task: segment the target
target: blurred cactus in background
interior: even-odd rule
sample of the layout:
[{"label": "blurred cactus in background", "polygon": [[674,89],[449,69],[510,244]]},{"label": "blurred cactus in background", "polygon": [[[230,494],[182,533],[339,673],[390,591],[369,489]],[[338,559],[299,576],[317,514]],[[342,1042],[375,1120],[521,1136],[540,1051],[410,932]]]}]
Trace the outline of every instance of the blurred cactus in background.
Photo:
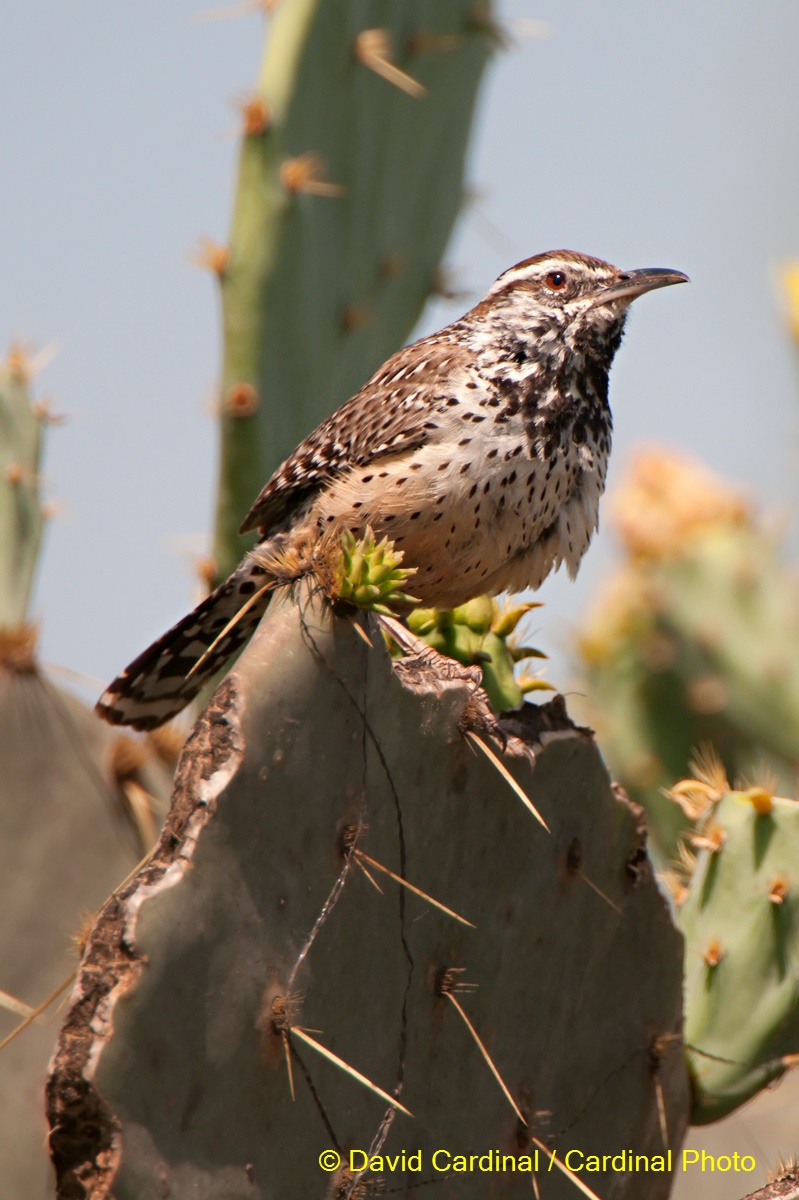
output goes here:
[{"label": "blurred cactus in background", "polygon": [[770,788],[755,784],[743,791],[732,791],[721,763],[708,751],[694,766],[693,777],[679,782],[668,796],[690,821],[692,827],[677,870],[668,876],[677,911],[678,923],[686,938],[685,999],[685,1039],[692,1082],[692,1123],[703,1124],[720,1119],[799,1063],[799,959],[795,936],[799,905],[799,802],[777,797]]},{"label": "blurred cactus in background", "polygon": [[5,362],[0,365],[0,621],[5,655],[13,652],[14,630],[19,638],[19,660],[31,655],[35,634],[27,625],[34,575],[44,524],[40,490],[41,428],[47,417],[46,407],[34,405],[29,394],[30,382],[33,366],[25,349],[18,345],[12,347]]},{"label": "blurred cactus in background", "polygon": [[[50,1169],[43,1109],[44,1079],[54,1037],[53,1021],[32,1023],[37,1007],[68,981],[77,964],[73,943],[88,917],[153,844],[164,811],[176,746],[169,746],[169,735],[158,744],[115,735],[78,698],[54,684],[37,659],[37,625],[31,617],[31,598],[45,518],[40,475],[43,427],[51,420],[46,403],[33,401],[32,384],[39,363],[17,345],[0,366],[0,897],[4,919],[0,924],[0,1012],[2,1051],[0,1066],[1,1154],[4,1195],[44,1198]],[[22,1024],[20,1036],[6,1044]]]},{"label": "blurred cactus in background", "polygon": [[[692,1085],[692,1123],[703,1124],[723,1118],[799,1062],[799,950],[795,937],[799,852],[799,801],[775,795],[795,796],[799,763],[799,580],[775,528],[770,528],[742,492],[694,462],[665,450],[642,452],[608,506],[625,555],[621,566],[595,605],[578,639],[590,717],[615,776],[647,812],[651,849],[672,896],[677,923],[685,934],[685,1040]],[[792,330],[799,337],[799,271],[786,272],[785,284],[793,303]]]},{"label": "blurred cactus in background", "polygon": [[208,247],[204,258],[220,280],[224,342],[221,388],[221,454],[214,553],[219,576],[226,576],[240,558],[245,543],[237,535],[239,524],[269,475],[319,421],[355,392],[375,369],[408,338],[430,296],[441,286],[441,260],[464,200],[464,162],[479,81],[498,38],[489,7],[474,0],[407,0],[401,5],[345,0],[333,6],[323,0],[283,0],[272,15],[257,89],[243,108],[243,134],[232,226],[228,247]]},{"label": "blurred cactus in background", "polygon": [[688,825],[684,816],[662,793],[686,774],[693,753],[703,742],[714,746],[732,780],[771,770],[781,791],[793,792],[799,755],[799,593],[795,571],[787,564],[776,533],[769,531],[742,494],[694,462],[661,450],[640,455],[627,480],[610,499],[611,519],[621,537],[625,560],[597,602],[581,633],[579,647],[588,691],[589,713],[613,771],[630,794],[645,807],[660,864],[669,864]]}]

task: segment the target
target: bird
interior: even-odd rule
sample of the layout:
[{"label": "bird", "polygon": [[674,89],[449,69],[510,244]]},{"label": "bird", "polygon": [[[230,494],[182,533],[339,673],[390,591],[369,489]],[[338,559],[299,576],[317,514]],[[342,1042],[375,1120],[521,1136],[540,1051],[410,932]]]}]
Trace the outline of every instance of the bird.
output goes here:
[{"label": "bird", "polygon": [[450,609],[479,595],[537,589],[550,572],[563,564],[573,578],[596,528],[611,445],[612,421],[608,400],[608,373],[622,339],[629,304],[644,292],[689,281],[683,272],[662,268],[624,270],[588,255],[562,249],[527,258],[502,273],[483,299],[458,320],[398,351],[353,396],[303,440],[267,481],[241,525],[240,533],[258,532],[258,543],[231,575],[189,614],[129,664],[100,697],[95,710],[107,721],[149,731],[178,714],[248,641],[270,601],[262,557],[300,538],[319,538],[338,532],[389,538],[411,568],[413,594],[423,605]]}]

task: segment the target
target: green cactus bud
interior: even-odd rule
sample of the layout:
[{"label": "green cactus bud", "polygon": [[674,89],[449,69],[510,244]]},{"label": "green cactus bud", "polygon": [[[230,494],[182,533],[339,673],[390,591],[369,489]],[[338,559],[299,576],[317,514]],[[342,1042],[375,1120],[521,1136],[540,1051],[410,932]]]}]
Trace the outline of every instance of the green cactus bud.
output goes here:
[{"label": "green cactus bud", "polygon": [[490,596],[479,596],[464,604],[452,610],[452,619],[454,623],[464,625],[478,633],[485,634],[491,629],[497,610],[496,604]]},{"label": "green cactus bud", "polygon": [[525,694],[537,690],[552,690],[552,685],[542,680],[524,676],[523,681],[514,678],[514,664],[531,657],[546,658],[540,650],[515,644],[512,637],[522,617],[538,604],[529,603],[502,610],[494,599],[484,594],[453,610],[417,609],[408,619],[409,627],[438,651],[466,665],[481,665],[483,686],[495,711],[504,712],[520,707]]},{"label": "green cactus bud", "polygon": [[359,607],[391,616],[392,608],[402,608],[414,604],[415,600],[402,589],[414,573],[414,569],[401,567],[402,551],[395,551],[385,537],[378,545],[370,528],[363,538],[357,541],[348,529],[342,533],[339,557],[333,568],[332,597]]}]

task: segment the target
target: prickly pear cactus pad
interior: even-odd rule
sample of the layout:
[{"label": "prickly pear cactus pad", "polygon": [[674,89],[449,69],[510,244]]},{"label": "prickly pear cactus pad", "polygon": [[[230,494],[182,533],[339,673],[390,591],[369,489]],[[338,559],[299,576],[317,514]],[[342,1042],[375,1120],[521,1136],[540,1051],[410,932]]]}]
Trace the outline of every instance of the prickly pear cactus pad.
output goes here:
[{"label": "prickly pear cactus pad", "polygon": [[16,345],[0,365],[0,910],[5,915],[0,925],[0,1085],[2,1193],[13,1197],[50,1196],[50,1167],[42,1102],[47,1068],[55,1034],[54,1005],[34,1019],[49,996],[55,1002],[78,965],[73,943],[87,917],[152,846],[165,811],[171,775],[147,742],[111,733],[79,699],[54,684],[39,664],[37,650],[38,624],[31,619],[30,603],[46,514],[40,493],[43,428],[53,418],[44,402],[35,400],[33,383],[47,352],[31,357],[22,345]]},{"label": "prickly pear cactus pad", "polygon": [[44,516],[40,496],[41,427],[45,417],[44,407],[35,405],[31,397],[30,380],[32,369],[27,355],[22,347],[12,347],[5,361],[0,364],[0,628],[9,631],[23,628],[28,616],[30,598],[44,523]]},{"label": "prickly pear cactus pad", "polygon": [[616,777],[646,809],[653,851],[661,864],[670,861],[687,823],[662,792],[687,773],[691,753],[704,741],[715,746],[731,779],[768,767],[786,792],[793,789],[799,755],[799,589],[777,539],[739,490],[695,462],[665,450],[640,454],[625,484],[611,498],[612,516],[627,558],[605,594],[599,599],[580,639],[591,722]]},{"label": "prickly pear cactus pad", "polygon": [[678,910],[678,922],[686,937],[686,1041],[693,1088],[692,1122],[698,1125],[722,1118],[799,1061],[799,957],[795,940],[799,915],[799,803],[773,796],[768,789],[753,787],[745,791],[729,791],[708,807],[693,839],[697,856]]},{"label": "prickly pear cactus pad", "polygon": [[389,4],[380,0],[281,0],[269,17],[264,58],[255,92],[245,107],[238,179],[229,246],[204,256],[219,278],[225,350],[221,384],[221,452],[215,554],[221,575],[226,575],[240,558],[242,544],[236,533],[247,509],[274,468],[319,421],[355,392],[379,365],[406,341],[439,282],[441,260],[464,199],[464,165],[478,85],[497,40],[489,3],[472,0],[410,0]]},{"label": "prickly pear cactus pad", "polygon": [[[393,663],[374,615],[355,614],[370,645],[305,582],[277,594],[252,643],[214,697],[185,748],[164,836],[152,861],[108,904],[92,931],[53,1063],[49,1089],[51,1140],[62,1200],[113,1194],[117,1199],[287,1200],[410,1192],[422,1180],[436,1180],[440,1197],[531,1196],[535,1148],[542,1194],[557,1200],[577,1194],[558,1164],[571,1149],[589,1156],[632,1150],[660,1162],[681,1140],[687,1116],[687,1086],[681,1037],[682,945],[647,861],[638,814],[613,791],[590,735],[570,724],[561,700],[513,714],[500,729],[471,670],[442,657],[398,626],[407,654]],[[456,1173],[451,1158],[493,1152],[518,1157],[518,1171]],[[639,1175],[601,1173],[580,1176],[602,1196],[640,1196]],[[667,1169],[646,1178],[648,1198],[669,1195]]]}]

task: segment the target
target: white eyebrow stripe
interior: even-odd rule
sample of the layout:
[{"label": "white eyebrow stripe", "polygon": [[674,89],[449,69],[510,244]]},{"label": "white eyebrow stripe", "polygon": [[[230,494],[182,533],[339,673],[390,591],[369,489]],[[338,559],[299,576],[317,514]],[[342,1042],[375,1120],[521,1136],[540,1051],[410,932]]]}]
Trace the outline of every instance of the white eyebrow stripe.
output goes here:
[{"label": "white eyebrow stripe", "polygon": [[521,267],[509,269],[500,276],[491,287],[487,294],[489,296],[516,282],[542,278],[549,270],[563,265],[559,260],[554,259],[541,261]]},{"label": "white eyebrow stripe", "polygon": [[518,282],[542,279],[549,271],[560,270],[585,277],[604,275],[607,270],[607,264],[573,261],[556,254],[545,258],[538,258],[535,262],[521,264],[505,271],[495,282],[487,292],[486,298],[495,294]]}]

